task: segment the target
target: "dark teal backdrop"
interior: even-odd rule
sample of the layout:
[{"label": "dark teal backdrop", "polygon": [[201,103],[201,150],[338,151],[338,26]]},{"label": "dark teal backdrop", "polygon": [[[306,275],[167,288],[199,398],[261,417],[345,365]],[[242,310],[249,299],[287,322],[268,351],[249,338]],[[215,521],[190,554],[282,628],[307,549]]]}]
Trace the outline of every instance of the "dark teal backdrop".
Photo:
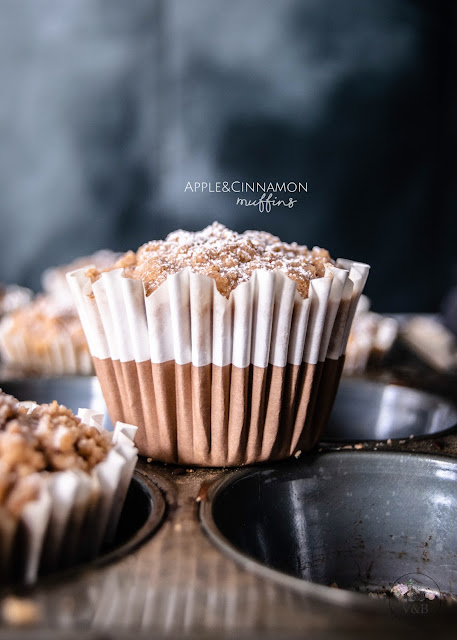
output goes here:
[{"label": "dark teal backdrop", "polygon": [[[3,0],[0,23],[0,280],[38,286],[41,269],[102,247],[127,250],[179,227],[198,229],[216,219],[236,229],[265,228],[290,241],[326,246],[336,256],[356,257],[374,266],[367,290],[377,311],[437,310],[452,277],[452,266],[457,260],[457,196],[456,3],[452,0],[236,0]],[[292,209],[277,209],[268,214],[236,205],[234,194],[193,194],[185,191],[186,182],[230,180],[307,181],[309,190]]]}]

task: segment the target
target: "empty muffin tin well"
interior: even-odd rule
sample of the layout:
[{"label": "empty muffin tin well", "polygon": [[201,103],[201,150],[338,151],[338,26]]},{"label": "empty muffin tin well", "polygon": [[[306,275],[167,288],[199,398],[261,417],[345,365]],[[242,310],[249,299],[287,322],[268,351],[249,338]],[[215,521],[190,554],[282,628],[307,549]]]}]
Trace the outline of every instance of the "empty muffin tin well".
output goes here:
[{"label": "empty muffin tin well", "polygon": [[449,458],[415,454],[344,451],[305,457],[297,463],[240,472],[220,481],[211,489],[208,501],[202,505],[201,514],[203,526],[215,544],[239,562],[270,578],[278,579],[299,590],[309,592],[309,582],[358,591],[388,592],[404,575],[425,574],[431,585],[437,585],[442,594],[457,594],[457,462]]},{"label": "empty muffin tin well", "polygon": [[441,434],[457,425],[457,407],[441,397],[430,393],[406,387],[370,381],[342,378],[331,417],[328,425],[321,439],[326,442],[379,441],[390,439],[403,439],[411,436],[420,437]]}]

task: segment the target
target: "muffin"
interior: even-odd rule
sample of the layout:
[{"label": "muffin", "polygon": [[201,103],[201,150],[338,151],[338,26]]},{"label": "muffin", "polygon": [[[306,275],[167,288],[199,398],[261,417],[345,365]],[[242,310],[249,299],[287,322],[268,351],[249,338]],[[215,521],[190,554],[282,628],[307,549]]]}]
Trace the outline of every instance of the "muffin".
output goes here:
[{"label": "muffin", "polygon": [[0,355],[11,371],[28,374],[53,376],[58,375],[90,375],[94,373],[88,346],[66,279],[66,273],[78,268],[93,266],[101,269],[111,264],[121,255],[107,250],[101,250],[90,256],[82,257],[69,264],[47,269],[42,276],[42,284],[45,293],[37,296],[34,300],[16,309],[11,309],[0,324]]},{"label": "muffin", "polygon": [[0,284],[0,318],[9,313],[16,310],[29,303],[33,296],[33,292],[29,289],[15,285],[6,285]]},{"label": "muffin", "polygon": [[39,405],[32,403],[21,403],[11,396],[0,392],[0,581],[19,581],[33,582],[38,575],[95,557],[102,546],[112,540],[137,458],[137,451],[133,445],[135,428],[128,425],[117,425],[113,434],[101,428],[101,415],[89,410],[80,411],[81,419],[65,407],[57,404]]},{"label": "muffin", "polygon": [[39,375],[89,375],[93,373],[93,367],[86,339],[75,307],[66,300],[60,301],[50,296],[40,295],[27,305],[7,315],[0,323],[0,352],[5,363],[28,373]]},{"label": "muffin", "polygon": [[345,260],[333,261],[326,250],[281,242],[277,237],[262,231],[249,231],[239,234],[216,223],[197,233],[175,231],[164,241],[147,242],[136,253],[129,251],[108,269],[81,269],[67,275],[86,336],[111,419],[133,422],[139,426],[137,442],[140,453],[164,462],[208,466],[232,466],[285,458],[315,445],[330,410],[341,373],[345,347],[356,305],[368,275],[368,265]]},{"label": "muffin", "polygon": [[398,335],[399,325],[398,321],[394,318],[380,315],[371,311],[369,298],[362,295],[358,303],[347,345],[343,374],[348,375],[363,374],[370,365],[380,365],[392,347]]}]

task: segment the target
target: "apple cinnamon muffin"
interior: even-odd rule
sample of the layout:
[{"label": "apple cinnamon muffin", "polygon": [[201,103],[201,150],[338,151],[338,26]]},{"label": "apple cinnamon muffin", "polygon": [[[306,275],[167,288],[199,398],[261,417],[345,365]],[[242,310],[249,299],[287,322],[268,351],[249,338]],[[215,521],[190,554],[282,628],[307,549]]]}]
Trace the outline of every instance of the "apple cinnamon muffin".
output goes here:
[{"label": "apple cinnamon muffin", "polygon": [[[76,561],[96,554],[109,530],[116,527],[125,494],[123,489],[118,496],[115,478],[129,481],[133,468],[131,463],[132,455],[136,456],[136,448],[118,444],[110,432],[106,431],[93,419],[90,425],[74,415],[72,411],[56,402],[49,404],[20,403],[17,399],[0,391],[0,552],[1,582],[20,578],[30,582],[41,572],[65,566],[70,558]],[[83,525],[94,543],[72,536],[64,541],[64,536],[70,526],[74,526],[76,530]],[[109,485],[103,479],[111,469],[113,477]]]},{"label": "apple cinnamon muffin", "polygon": [[279,270],[296,282],[298,291],[304,299],[308,296],[310,279],[324,276],[326,265],[335,265],[327,250],[315,247],[311,250],[296,243],[287,244],[268,232],[256,231],[246,231],[240,234],[227,228],[221,224],[216,222],[199,232],[190,232],[179,230],[168,235],[165,241],[151,241],[140,247],[137,252],[129,251],[108,267],[102,268],[93,267],[86,272],[94,282],[102,272],[118,268],[123,268],[124,277],[139,279],[144,283],[147,296],[154,291],[170,276],[188,267],[195,273],[208,276],[214,279],[218,291],[227,298],[238,285],[249,280],[257,269]]},{"label": "apple cinnamon muffin", "polygon": [[93,371],[92,363],[85,335],[75,307],[67,301],[62,302],[50,296],[40,295],[27,305],[8,314],[0,323],[0,352],[4,361],[10,365],[29,373],[40,375],[90,375]]},{"label": "apple cinnamon muffin", "polygon": [[93,266],[101,269],[108,266],[121,255],[104,249],[89,256],[81,257],[68,264],[47,269],[42,276],[42,282],[44,293],[15,309],[11,308],[0,325],[0,355],[10,369],[21,374],[46,375],[50,376],[61,375],[93,375],[93,367],[86,339],[66,279],[66,273],[78,268]]},{"label": "apple cinnamon muffin", "polygon": [[89,344],[95,367],[112,419],[134,421],[139,427],[138,442],[140,453],[165,462],[211,466],[236,465],[283,458],[314,445],[325,422],[337,388],[349,330],[356,305],[368,275],[369,265],[345,260],[334,261],[325,249],[284,242],[266,231],[233,232],[217,222],[199,232],[175,231],[163,241],[151,241],[127,253],[106,269],[77,270],[67,275]]}]

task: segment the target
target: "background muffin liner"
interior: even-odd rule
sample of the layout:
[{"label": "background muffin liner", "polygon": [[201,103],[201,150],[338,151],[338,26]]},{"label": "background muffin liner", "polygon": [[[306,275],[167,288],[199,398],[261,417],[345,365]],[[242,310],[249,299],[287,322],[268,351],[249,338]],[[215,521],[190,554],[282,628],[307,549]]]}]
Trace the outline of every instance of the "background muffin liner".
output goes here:
[{"label": "background muffin liner", "polygon": [[[118,422],[112,434],[113,446],[104,460],[95,466],[90,474],[79,470],[34,474],[24,479],[38,488],[38,498],[27,503],[16,518],[0,506],[0,583],[19,582],[33,583],[37,577],[58,570],[95,558],[103,545],[109,544],[115,535],[119,518],[136,463],[138,451],[133,443],[137,428],[132,425]],[[103,431],[102,423],[103,415],[89,409],[80,409],[78,415],[84,423]],[[36,404],[24,403],[31,410]]]},{"label": "background muffin liner", "polygon": [[122,269],[105,272],[93,285],[82,269],[67,274],[111,419],[131,422],[139,426],[137,441],[140,454],[165,462],[206,466],[233,466],[283,458],[314,446],[331,409],[341,373],[345,347],[355,309],[369,271],[368,265],[340,259],[341,268],[329,266],[324,277],[311,280],[308,299],[302,299],[297,290],[296,283],[279,271],[256,270],[249,281],[239,284],[227,299],[219,293],[212,278],[194,273],[187,268],[171,276],[150,295],[146,297],[142,281],[123,277]]},{"label": "background muffin liner", "polygon": [[4,362],[11,365],[27,371],[32,371],[42,375],[54,376],[59,375],[90,375],[94,373],[91,355],[87,349],[83,349],[78,345],[74,343],[70,336],[63,333],[57,333],[49,344],[37,350],[29,340],[29,336],[25,336],[23,332],[15,329],[13,316],[6,316],[0,322],[0,353]]},{"label": "background muffin liner", "polygon": [[30,289],[16,285],[9,285],[5,286],[0,283],[0,318],[9,313],[29,304],[33,297],[33,293]]},{"label": "background muffin liner", "polygon": [[72,263],[48,268],[44,270],[40,278],[43,292],[47,295],[59,301],[66,300],[71,304],[71,293],[68,286],[66,275],[69,271],[73,271],[79,268],[83,268],[88,269],[92,267],[101,269],[108,267],[119,259],[123,254],[106,249],[101,249],[90,255],[77,258]]}]

